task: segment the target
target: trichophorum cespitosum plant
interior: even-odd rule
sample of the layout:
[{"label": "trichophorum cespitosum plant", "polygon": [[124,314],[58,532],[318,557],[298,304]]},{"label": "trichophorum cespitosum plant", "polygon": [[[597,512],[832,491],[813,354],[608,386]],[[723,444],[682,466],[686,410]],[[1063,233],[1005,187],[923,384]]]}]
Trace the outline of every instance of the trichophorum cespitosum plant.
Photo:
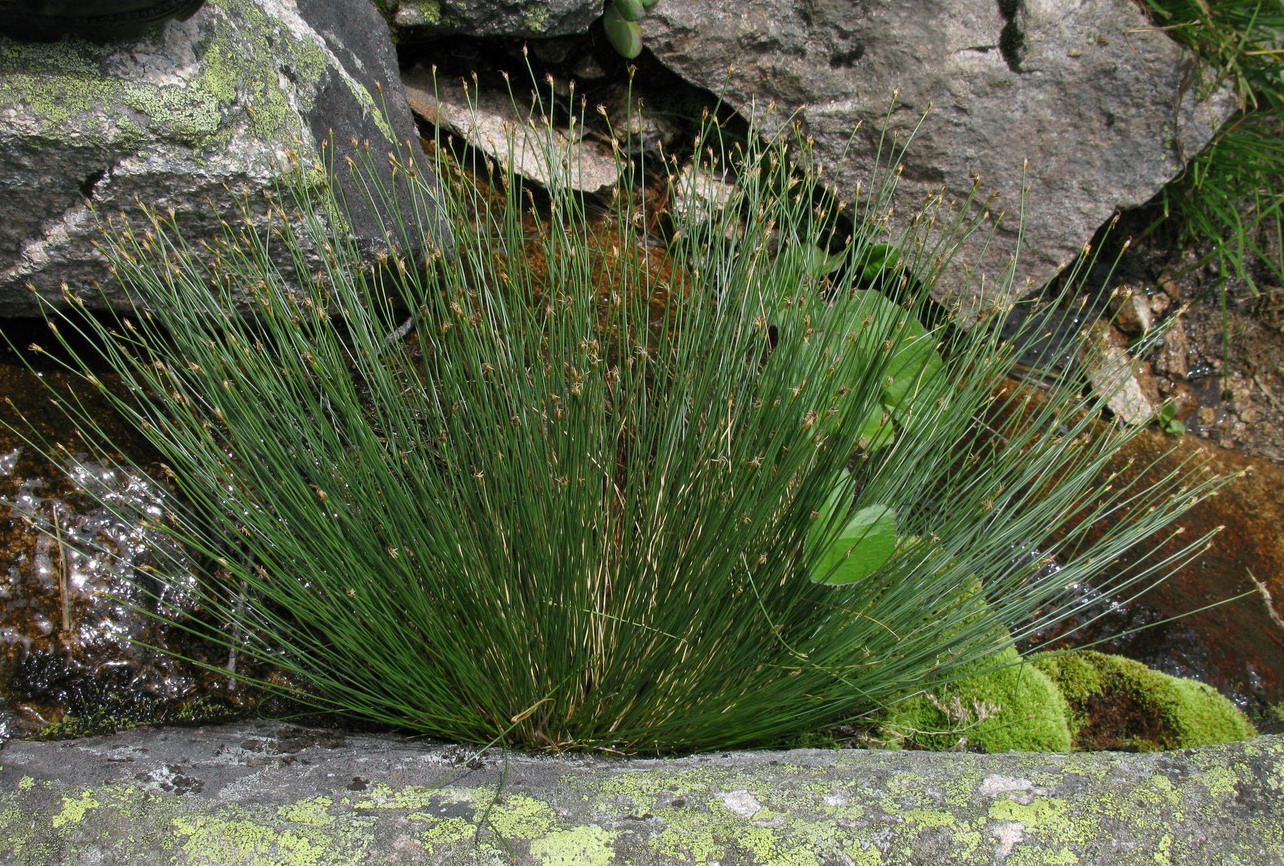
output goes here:
[{"label": "trichophorum cespitosum plant", "polygon": [[[733,141],[715,121],[706,122],[687,165],[617,147],[625,179],[648,179],[666,195],[639,195],[627,184],[603,207],[567,184],[572,168],[538,98],[527,127],[511,130],[507,148],[539,148],[552,181],[536,190],[510,169],[437,139],[426,162],[395,155],[393,180],[360,164],[298,169],[270,206],[270,230],[230,215],[219,242],[195,244],[167,216],[108,225],[103,246],[133,309],[93,316],[73,293],[49,312],[67,366],[106,394],[162,455],[172,496],[160,529],[206,560],[204,617],[179,624],[281,672],[266,685],[309,705],[438,737],[541,749],[698,750],[768,743],[863,715],[949,678],[1084,604],[1069,588],[1088,579],[1108,593],[1137,592],[1195,553],[1205,539],[1170,543],[1168,558],[1125,569],[1118,557],[1216,487],[1191,468],[1153,483],[1102,474],[1108,457],[1133,433],[1101,423],[1098,405],[1068,379],[1043,392],[1000,386],[1015,357],[998,312],[964,330],[929,314],[929,292],[972,222],[935,201],[905,231],[888,221],[894,165],[846,200],[826,192],[798,129]],[[350,174],[386,227],[377,252],[352,240],[338,176]],[[57,396],[72,423],[92,437],[97,426],[72,398]],[[1085,528],[1111,517],[1115,528],[1088,544]]]}]

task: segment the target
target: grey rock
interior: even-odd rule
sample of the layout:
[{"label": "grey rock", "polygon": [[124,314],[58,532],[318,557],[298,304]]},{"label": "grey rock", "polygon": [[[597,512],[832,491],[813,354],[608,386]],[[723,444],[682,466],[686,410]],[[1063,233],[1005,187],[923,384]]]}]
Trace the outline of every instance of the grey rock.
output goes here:
[{"label": "grey rock", "polygon": [[[91,246],[98,233],[95,215],[134,211],[141,200],[163,212],[172,208],[190,239],[210,237],[243,196],[251,202],[280,181],[287,152],[296,153],[305,165],[322,157],[321,143],[332,132],[339,153],[352,149],[351,141],[370,141],[377,152],[416,134],[397,75],[397,64],[387,27],[374,7],[364,0],[337,5],[323,0],[211,0],[186,22],[172,21],[142,39],[95,44],[71,37],[55,43],[23,43],[0,37],[0,315],[31,315],[37,307],[25,288],[30,283],[42,296],[57,297],[61,283],[105,306],[123,302],[109,287],[100,299],[92,285],[108,276],[104,260]],[[351,222],[358,237],[378,237],[373,216],[357,206]]]},{"label": "grey rock", "polygon": [[[1110,297],[1110,311],[1115,315],[1114,323],[1127,337],[1136,338],[1149,334],[1156,324],[1156,305],[1153,299],[1138,287],[1128,283],[1124,283],[1117,287]],[[1155,298],[1163,299],[1162,303],[1166,303],[1167,299],[1161,292],[1157,292]],[[1161,313],[1165,307],[1157,312]]]},{"label": "grey rock", "polygon": [[458,83],[438,82],[431,71],[418,68],[403,74],[402,79],[412,111],[419,117],[466,141],[508,170],[548,188],[554,180],[576,190],[594,194],[607,192],[619,183],[622,167],[607,145],[584,136],[584,127],[579,118],[563,131],[540,121],[537,107],[518,101],[512,93],[461,87]]},{"label": "grey rock", "polygon": [[602,3],[596,0],[464,0],[382,0],[382,5],[394,26],[410,35],[444,33],[465,33],[475,36],[545,37],[583,33],[602,13]]},{"label": "grey rock", "polygon": [[694,166],[687,165],[671,183],[669,207],[675,216],[694,225],[703,224],[718,217],[735,195],[736,187],[732,180],[706,170],[697,171]]},{"label": "grey rock", "polygon": [[839,751],[738,752],[673,759],[615,759],[474,752],[464,747],[256,722],[209,728],[136,730],[111,737],[52,743],[10,741],[0,755],[0,864],[310,864],[582,864],[588,866],[698,863],[747,864],[896,864],[902,866],[1075,863],[1079,866],[1130,866],[1163,862],[1194,866],[1256,866],[1284,862],[1284,738],[1270,737],[1173,753],[994,754]]},{"label": "grey rock", "polygon": [[1136,426],[1148,424],[1154,419],[1159,408],[1151,398],[1144,384],[1150,374],[1143,362],[1128,353],[1126,337],[1116,329],[1104,323],[1098,323],[1088,329],[1082,350],[1081,362],[1092,390],[1105,401],[1107,408],[1120,420],[1126,424]]},{"label": "grey rock", "polygon": [[749,0],[731,5],[713,0],[656,3],[642,22],[645,45],[666,65],[691,82],[724,95],[736,109],[770,123],[767,106],[775,102],[777,122],[796,113],[835,189],[848,191],[870,172],[885,126],[906,141],[930,108],[907,153],[894,222],[903,227],[928,195],[940,191],[962,207],[980,177],[979,195],[968,205],[974,213],[991,193],[1001,194],[991,210],[1008,212],[988,248],[984,230],[970,241],[941,287],[965,306],[995,303],[1003,272],[1015,250],[1025,183],[1029,185],[1016,286],[1040,286],[1071,260],[1114,211],[1144,204],[1202,147],[1234,108],[1227,89],[1214,90],[1191,54],[1152,26],[1132,0],[911,0],[807,0]]}]

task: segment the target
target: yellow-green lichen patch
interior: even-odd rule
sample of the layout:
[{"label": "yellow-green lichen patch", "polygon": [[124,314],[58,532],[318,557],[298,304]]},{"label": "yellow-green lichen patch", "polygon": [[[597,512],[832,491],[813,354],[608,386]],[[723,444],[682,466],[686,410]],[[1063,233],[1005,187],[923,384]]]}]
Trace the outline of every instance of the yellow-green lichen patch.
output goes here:
[{"label": "yellow-green lichen patch", "polygon": [[[319,82],[329,63],[318,40],[297,37],[286,25],[269,17],[257,4],[240,0],[211,4],[209,38],[192,42],[196,53],[195,75],[150,81],[116,69],[130,69],[130,62],[119,63],[113,48],[72,38],[49,44],[14,43],[0,38],[0,104],[17,109],[12,125],[28,134],[91,144],[112,143],[127,149],[143,141],[149,129],[166,140],[206,152],[222,151],[233,135],[236,124],[246,123],[254,135],[263,141],[299,141],[303,131],[297,113],[311,110],[311,96],[305,86],[286,94],[281,85],[283,76],[302,82]],[[105,112],[103,106],[115,106],[117,110]],[[367,93],[363,102],[374,105]]]},{"label": "yellow-green lichen patch", "polygon": [[834,786],[830,789],[818,795],[816,799],[819,811],[829,819],[834,821],[841,820],[852,822],[858,821],[864,817],[867,811],[864,805],[856,798],[851,797],[841,786]]},{"label": "yellow-green lichen patch", "polygon": [[353,808],[361,810],[376,809],[392,809],[423,810],[432,806],[436,799],[433,790],[420,786],[404,786],[397,790],[385,784],[378,783],[372,786],[367,797],[352,803]]},{"label": "yellow-green lichen patch", "polygon": [[281,85],[282,76],[303,82],[319,82],[326,73],[327,60],[319,42],[297,38],[284,24],[273,19],[254,3],[240,1],[236,3],[238,24],[234,37],[231,31],[218,31],[201,55],[202,71],[190,85],[215,95],[224,103],[247,107],[251,129],[258,138],[268,141],[297,140],[301,132],[295,112],[308,112],[313,104],[311,95],[303,87],[291,91],[295,104],[290,103]]},{"label": "yellow-green lichen patch", "polygon": [[406,26],[434,25],[440,23],[442,17],[440,3],[436,0],[404,0],[399,4],[395,19],[397,23]]},{"label": "yellow-green lichen patch", "polygon": [[20,780],[18,786],[20,790],[29,790],[33,788],[35,784],[34,778],[24,775]]},{"label": "yellow-green lichen patch", "polygon": [[1233,770],[1227,767],[1213,767],[1204,771],[1203,777],[1206,788],[1211,799],[1215,802],[1224,798],[1232,797],[1236,794],[1238,787],[1238,774]]},{"label": "yellow-green lichen patch", "polygon": [[[40,859],[46,850],[62,850],[59,843],[51,841],[66,838],[110,839],[113,825],[123,815],[128,816],[136,813],[140,798],[146,796],[134,784],[119,784],[90,788],[70,788],[55,781],[34,780],[30,786],[23,787],[20,780],[17,793],[4,798],[5,807],[0,813],[0,838],[6,841],[5,851],[11,852],[12,862],[28,864],[64,862],[58,854],[50,854],[51,859]],[[17,808],[8,807],[13,802]]]},{"label": "yellow-green lichen patch", "polygon": [[242,866],[317,866],[337,861],[331,855],[331,839],[323,833],[310,833],[293,830],[278,830],[266,824],[248,819],[225,819],[209,816],[180,816],[173,819],[173,828],[178,835],[185,838],[180,847],[190,862],[198,862],[215,866],[231,865]]},{"label": "yellow-green lichen patch", "polygon": [[166,135],[185,141],[201,141],[217,134],[223,125],[225,109],[212,94],[188,87],[170,86],[147,88],[131,84],[122,88],[122,101],[129,107],[163,124]]},{"label": "yellow-green lichen patch", "polygon": [[87,112],[90,107],[122,103],[124,86],[98,77],[65,74],[55,69],[47,71],[15,72],[4,74],[0,81],[0,103],[17,108],[14,126],[36,137],[53,139],[61,128],[71,133],[72,140],[85,139],[121,140],[123,132],[111,122],[117,118],[103,116],[92,126],[72,128],[71,121],[77,115]]},{"label": "yellow-green lichen patch", "polygon": [[[868,846],[853,828],[869,824],[871,810],[886,813],[890,821],[903,827],[889,855],[908,855],[919,835],[947,828],[970,853],[981,848],[980,822],[975,826],[954,826],[955,819],[944,807],[945,789],[924,789],[921,777],[906,771],[881,782],[872,803],[868,792],[855,792],[826,780],[832,776],[818,768],[791,767],[787,788],[765,783],[760,776],[712,767],[695,769],[642,770],[610,778],[590,792],[593,799],[606,798],[612,810],[627,814],[652,814],[661,826],[646,843],[660,860],[699,863],[741,858],[745,862],[780,864],[813,864],[844,855],[859,863],[881,863],[884,857],[883,849]],[[965,771],[969,780],[956,795],[965,801],[980,776]],[[576,780],[569,776],[562,781],[569,790],[579,790]]]},{"label": "yellow-green lichen patch", "polygon": [[[200,139],[216,132],[222,121],[217,99],[202,90],[179,85],[159,85],[114,77],[102,71],[106,56],[103,47],[70,38],[59,43],[27,45],[0,52],[0,103],[15,108],[14,125],[28,134],[89,142],[96,140],[132,144],[142,134],[138,121],[147,116],[159,126],[168,126],[167,134],[178,140]],[[116,111],[104,112],[102,106],[118,106]],[[120,106],[135,113],[119,111]]]},{"label": "yellow-green lichen patch", "polygon": [[1093,812],[1127,822],[1132,825],[1149,829],[1168,826],[1175,816],[1181,816],[1182,796],[1164,774],[1156,774],[1145,780],[1131,783],[1121,790],[1105,788],[1100,799],[1094,805]]},{"label": "yellow-green lichen patch", "polygon": [[752,855],[751,862],[760,866],[818,866],[817,850],[826,839],[832,848],[836,843],[834,826],[829,822],[785,818],[767,810],[756,811],[755,816],[764,813],[775,816],[764,821],[754,820],[729,808],[723,795],[705,799],[704,808],[681,808],[665,814],[666,826],[658,835],[647,841],[650,847],[665,860],[692,861],[699,863],[727,860],[731,856]]},{"label": "yellow-green lichen patch", "polygon": [[1027,828],[1045,826],[1058,821],[1068,809],[1069,805],[1066,801],[1049,797],[1038,797],[1027,803],[1021,803],[1011,799],[1004,799],[996,802],[989,808],[989,817],[993,819],[1019,822]]},{"label": "yellow-green lichen patch", "polygon": [[1171,834],[1165,833],[1157,843],[1153,856],[1156,863],[1164,864],[1168,864],[1172,863],[1172,853],[1173,838]]},{"label": "yellow-green lichen patch", "polygon": [[[721,775],[707,770],[675,770],[641,770],[609,777],[585,792],[595,798],[609,798],[623,811],[638,814],[647,812],[660,813],[680,806],[688,796],[705,792],[720,779]],[[568,774],[560,782],[570,790],[584,790],[582,782],[577,776]]]},{"label": "yellow-green lichen patch", "polygon": [[548,3],[541,0],[536,0],[528,6],[524,16],[524,24],[530,30],[536,33],[542,33],[547,29],[549,13]]},{"label": "yellow-green lichen patch", "polygon": [[871,843],[860,841],[849,844],[844,850],[844,854],[857,866],[884,866],[886,861],[881,851]]},{"label": "yellow-green lichen patch", "polygon": [[543,866],[608,866],[615,854],[611,844],[615,835],[600,827],[592,826],[581,826],[572,829],[555,832],[531,841],[530,854]]},{"label": "yellow-green lichen patch", "polygon": [[950,862],[983,862],[989,858],[981,856],[983,840],[980,829],[983,825],[981,818],[970,820],[928,809],[912,809],[899,812],[892,812],[886,820],[886,826],[895,828],[892,835],[878,834],[883,837],[882,843],[886,850],[886,860],[890,865],[913,861],[917,846],[923,838],[949,838],[951,853],[958,859]]},{"label": "yellow-green lichen patch", "polygon": [[91,809],[99,808],[102,804],[90,792],[86,792],[74,797],[63,796],[62,800],[62,811],[53,817],[52,821],[53,827],[61,827],[67,824],[80,822]]},{"label": "yellow-green lichen patch", "polygon": [[482,799],[474,800],[478,807],[478,817],[484,814],[488,825],[501,839],[532,839],[546,835],[555,830],[556,814],[546,802],[522,795],[500,795],[497,800],[492,791],[488,796],[496,801],[487,810]]},{"label": "yellow-green lichen patch", "polygon": [[939,827],[950,826],[955,823],[955,817],[949,813],[938,810],[926,809],[910,809],[901,814],[905,821],[924,827]]},{"label": "yellow-green lichen patch", "polygon": [[333,804],[333,800],[328,797],[318,797],[310,800],[304,800],[278,808],[277,812],[278,816],[294,824],[321,827],[333,823],[334,819],[328,810]]},{"label": "yellow-green lichen patch", "polygon": [[883,803],[889,811],[897,811],[896,804],[911,801],[921,803],[924,799],[924,787],[921,776],[914,772],[897,772],[888,780],[883,788]]},{"label": "yellow-green lichen patch", "polygon": [[976,855],[982,844],[982,833],[972,830],[956,830],[951,837],[953,848],[961,857],[970,860]]},{"label": "yellow-green lichen patch", "polygon": [[460,817],[449,817],[436,822],[431,828],[421,833],[419,837],[429,851],[442,847],[450,847],[476,835],[477,826]]},{"label": "yellow-green lichen patch", "polygon": [[1081,851],[1088,842],[1103,832],[1102,813],[1088,813],[1073,807],[1070,802],[1056,797],[1036,796],[1027,803],[1012,799],[1000,800],[991,806],[988,814],[993,821],[1006,822],[1019,830],[1020,839],[1007,862],[1011,866],[1041,866],[1045,863],[1074,864],[1079,862],[1075,851]]},{"label": "yellow-green lichen patch", "polygon": [[398,141],[396,133],[389,121],[383,105],[377,103],[374,97],[366,88],[353,78],[345,76],[345,82],[349,91],[357,102],[370,117],[380,131],[390,143]]}]

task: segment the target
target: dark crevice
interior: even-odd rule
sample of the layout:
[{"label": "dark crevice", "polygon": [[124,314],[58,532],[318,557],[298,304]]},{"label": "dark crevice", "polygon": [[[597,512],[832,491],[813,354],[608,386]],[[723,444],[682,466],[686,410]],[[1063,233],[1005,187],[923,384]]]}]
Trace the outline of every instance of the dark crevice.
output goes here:
[{"label": "dark crevice", "polygon": [[852,68],[863,56],[866,50],[862,44],[852,49],[845,51],[832,53],[829,59],[830,68]]},{"label": "dark crevice", "polygon": [[98,185],[106,175],[106,169],[101,169],[88,173],[80,184],[79,189],[84,197],[92,200]]},{"label": "dark crevice", "polygon": [[1006,22],[1000,33],[999,49],[1008,67],[1014,72],[1022,72],[1021,65],[1025,52],[1024,33],[1019,22],[1022,0],[998,0],[999,13]]}]

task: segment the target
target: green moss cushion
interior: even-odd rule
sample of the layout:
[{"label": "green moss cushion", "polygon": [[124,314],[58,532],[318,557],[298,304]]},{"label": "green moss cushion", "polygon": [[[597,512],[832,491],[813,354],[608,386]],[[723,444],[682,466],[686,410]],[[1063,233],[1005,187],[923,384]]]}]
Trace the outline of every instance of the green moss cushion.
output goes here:
[{"label": "green moss cushion", "polygon": [[943,750],[959,747],[983,749],[988,752],[1019,751],[1068,751],[1071,746],[1070,715],[1066,700],[1049,677],[1034,665],[1019,663],[1016,651],[1010,648],[1001,653],[999,663],[1004,666],[913,697],[892,706],[883,721],[880,736],[889,746],[916,749]]},{"label": "green moss cushion", "polygon": [[1150,669],[1139,662],[1090,650],[1079,650],[1063,654],[1041,653],[1030,657],[1029,662],[1057,683],[1069,704],[1075,749],[1083,750],[1155,751],[1186,748],[1245,739],[1257,733],[1245,714],[1210,686]]}]

